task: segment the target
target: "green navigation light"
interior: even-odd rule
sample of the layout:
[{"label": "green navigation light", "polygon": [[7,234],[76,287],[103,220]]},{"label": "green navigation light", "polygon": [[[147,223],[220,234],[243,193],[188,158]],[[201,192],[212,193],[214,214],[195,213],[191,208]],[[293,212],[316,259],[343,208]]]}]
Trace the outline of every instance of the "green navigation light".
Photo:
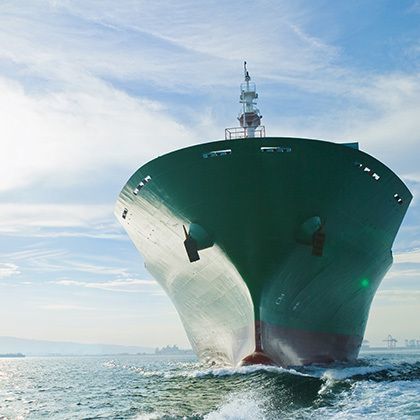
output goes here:
[{"label": "green navigation light", "polygon": [[365,278],[364,278],[360,281],[360,285],[364,288],[368,287],[370,282],[369,283],[369,279]]}]

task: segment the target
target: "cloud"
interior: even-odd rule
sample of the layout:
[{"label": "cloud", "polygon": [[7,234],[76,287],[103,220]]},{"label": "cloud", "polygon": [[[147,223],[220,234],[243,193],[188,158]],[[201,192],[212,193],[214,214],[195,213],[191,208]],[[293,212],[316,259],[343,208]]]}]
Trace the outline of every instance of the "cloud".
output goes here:
[{"label": "cloud", "polygon": [[[416,249],[405,252],[401,252],[396,254],[394,254],[394,262],[400,264],[407,263],[411,263],[420,264],[420,249]],[[419,278],[420,276],[420,266],[418,272]]]},{"label": "cloud", "polygon": [[35,238],[51,238],[49,239],[58,238],[88,238],[95,239],[106,240],[129,241],[127,235],[120,233],[94,232],[87,232],[78,230],[72,231],[30,231],[27,229],[23,232],[14,231],[12,232],[3,232],[6,233],[13,234],[14,237],[20,235],[28,237],[29,236]]},{"label": "cloud", "polygon": [[[26,268],[24,273],[30,273],[34,275],[53,273],[61,273],[65,276],[78,273],[82,273],[83,278],[113,278],[106,281],[110,288],[119,285],[130,286],[142,284],[140,280],[135,278],[136,274],[137,265],[135,265],[133,274],[127,267],[127,262],[124,257],[120,258],[114,255],[101,255],[78,254],[62,249],[57,248],[52,250],[39,248],[18,251],[0,254],[1,259],[8,260]],[[121,280],[114,285],[112,281],[116,277]],[[149,284],[151,281],[144,280],[145,284]],[[83,285],[83,281],[79,284]]]},{"label": "cloud", "polygon": [[88,183],[90,179],[97,181],[97,177],[103,178],[104,182],[108,179],[106,168],[126,167],[135,168],[141,162],[169,148],[187,144],[192,139],[187,129],[166,115],[164,111],[157,111],[156,106],[140,99],[131,97],[94,78],[81,81],[79,87],[72,89],[66,86],[55,92],[40,94],[32,94],[25,91],[22,85],[9,79],[0,78],[0,111],[2,115],[0,122],[0,129],[2,133],[2,153],[0,157],[0,176],[2,180],[0,192],[29,186],[41,181],[60,187]]},{"label": "cloud", "polygon": [[386,276],[386,280],[391,280],[406,281],[407,286],[412,285],[410,289],[412,291],[412,287],[415,286],[415,281],[420,280],[420,249],[416,248],[406,251],[395,252],[393,256],[394,260],[394,264],[389,272]]},{"label": "cloud", "polygon": [[87,205],[64,204],[39,204],[17,203],[4,203],[0,205],[0,232],[18,232],[22,230],[27,231],[32,229],[49,228],[90,227],[94,224],[101,224],[113,222],[112,205],[86,204]]},{"label": "cloud", "polygon": [[76,260],[76,256],[72,258],[71,254],[65,254],[59,259],[55,258],[33,258],[29,260],[29,264],[32,270],[42,272],[78,272],[96,275],[99,276],[116,276],[127,277],[131,275],[126,268],[122,268],[119,266],[102,265],[91,262],[81,262]]},{"label": "cloud", "polygon": [[1,279],[13,276],[19,274],[20,274],[19,267],[16,265],[12,263],[0,263],[0,279]]},{"label": "cloud", "polygon": [[38,238],[88,238],[114,240],[128,240],[126,235],[122,233],[122,229],[115,219],[113,213],[114,202],[106,205],[98,204],[59,204],[45,203],[41,204],[25,203],[10,203],[0,203],[0,233],[4,235],[19,236]]},{"label": "cloud", "polygon": [[[413,172],[409,173],[403,173],[401,177],[404,182],[406,183],[411,192],[413,196],[413,201],[412,199],[411,207],[415,207],[418,208],[419,199],[420,195],[420,173],[418,172]],[[420,140],[420,135],[419,137],[419,142]]]},{"label": "cloud", "polygon": [[67,261],[65,268],[71,269],[71,270],[100,275],[111,275],[128,276],[129,274],[125,268],[105,266],[89,263],[85,263],[73,261]]},{"label": "cloud", "polygon": [[399,269],[394,267],[386,276],[386,279],[404,279],[402,278],[411,279],[420,279],[420,269],[413,268]]},{"label": "cloud", "polygon": [[391,74],[373,78],[370,85],[359,91],[360,100],[364,100],[371,111],[355,128],[360,132],[357,138],[364,138],[368,147],[378,153],[386,153],[391,161],[401,160],[398,166],[406,165],[405,172],[418,169],[412,157],[417,155],[416,163],[419,156],[415,151],[420,140],[420,121],[417,117],[420,113],[420,75],[398,74]]},{"label": "cloud", "polygon": [[[337,54],[336,48],[309,34],[303,28],[305,21],[287,1],[272,1],[262,7],[256,7],[255,3],[246,1],[239,4],[235,2],[225,3],[210,1],[203,4],[189,0],[185,1],[169,1],[164,4],[157,2],[127,2],[116,4],[111,1],[105,1],[99,9],[94,3],[76,2],[62,4],[56,9],[81,22],[88,22],[104,35],[125,41],[121,49],[125,54],[118,54],[118,58],[125,65],[117,67],[105,59],[100,61],[100,67],[106,61],[107,71],[116,75],[124,72],[125,79],[136,74],[173,90],[189,86],[201,87],[211,86],[215,83],[225,85],[232,82],[233,68],[245,58],[253,62],[256,68],[264,69],[264,74],[273,76],[294,77],[301,74],[312,75],[314,71],[323,69]],[[248,24],[249,19],[249,7],[252,7],[254,20],[264,21],[266,25],[254,25],[251,31]],[[225,22],[228,16],[234,16],[235,24],[235,31]],[[86,59],[83,51],[84,65],[98,67],[92,59]],[[127,60],[129,53],[135,54],[137,60]],[[181,79],[182,83],[174,84],[174,74]],[[102,50],[99,43],[99,55]]]},{"label": "cloud", "polygon": [[[4,76],[0,78],[0,109],[2,116],[0,123],[5,151],[0,157],[1,192],[45,182],[59,186],[77,185],[100,176],[106,181],[109,167],[136,168],[139,163],[167,151],[196,142],[201,122],[200,112],[195,111],[197,128],[180,123],[183,113],[149,98],[141,90],[150,91],[150,82],[174,93],[189,86],[195,91],[202,86],[213,91],[215,86],[237,85],[237,70],[243,58],[252,53],[256,69],[261,68],[269,77],[283,73],[294,74],[303,68],[306,75],[329,62],[334,49],[307,34],[294,22],[289,24],[291,13],[285,1],[273,6],[280,12],[282,25],[271,25],[274,31],[269,33],[263,28],[257,28],[252,32],[239,24],[234,32],[219,18],[233,13],[239,21],[247,19],[247,13],[233,5],[209,4],[205,6],[189,1],[166,4],[126,2],[117,6],[112,2],[104,2],[99,9],[95,3],[77,2],[44,2],[25,2],[16,7],[12,2],[0,5],[3,15],[0,39],[0,68]],[[111,83],[116,80],[141,86],[135,96],[124,92],[124,83]],[[275,15],[264,8],[257,8],[256,13],[271,21]],[[282,42],[270,42],[281,37]]]},{"label": "cloud", "polygon": [[93,311],[97,309],[93,307],[88,307],[79,305],[69,304],[46,304],[39,307],[42,309],[53,311]]},{"label": "cloud", "polygon": [[[264,7],[253,8],[254,19],[267,23],[248,30],[248,7],[232,3],[208,2],[205,6],[193,1],[170,2],[164,5],[158,2],[103,2],[99,9],[95,3],[79,2],[42,2],[36,5],[26,1],[24,5],[2,4],[3,13],[0,55],[14,70],[2,71],[15,77],[0,77],[0,107],[3,117],[0,123],[7,151],[0,159],[1,190],[26,187],[42,181],[62,186],[88,183],[99,176],[106,181],[110,168],[136,168],[138,164],[164,152],[197,142],[204,124],[211,133],[222,116],[216,112],[213,123],[202,119],[202,113],[182,102],[175,105],[148,99],[148,92],[177,92],[189,89],[197,96],[197,89],[207,95],[210,108],[220,105],[213,98],[230,86],[236,88],[241,61],[248,56],[259,80],[268,81],[280,88],[287,85],[306,91],[347,98],[344,108],[331,99],[329,112],[315,120],[303,115],[291,121],[291,127],[279,115],[277,124],[272,124],[271,133],[321,135],[364,139],[371,150],[381,150],[385,141],[390,155],[401,156],[401,141],[412,146],[419,131],[417,116],[420,108],[418,76],[404,74],[368,75],[340,66],[340,51],[334,46],[314,36],[306,28],[314,17],[298,11],[286,1],[265,2]],[[236,28],[233,32],[225,21],[225,16],[235,16]],[[193,124],[182,123],[187,107]]]},{"label": "cloud", "polygon": [[420,184],[420,174],[419,172],[416,172],[412,173],[405,174],[401,177],[407,182],[410,182],[416,184]]},{"label": "cloud", "polygon": [[58,238],[86,238],[127,241],[128,239],[114,218],[113,211],[114,202],[106,205],[98,204],[52,204],[48,203],[42,204],[20,203],[0,203],[0,231],[3,235],[53,239]]},{"label": "cloud", "polygon": [[14,261],[20,261],[25,262],[35,260],[40,260],[60,258],[60,259],[68,253],[65,251],[56,249],[52,250],[49,250],[33,248],[30,249],[2,254],[2,257],[10,259]]},{"label": "cloud", "polygon": [[[139,279],[121,279],[109,281],[95,282],[77,281],[75,280],[63,279],[54,281],[52,283],[63,286],[78,287],[86,288],[91,289],[97,289],[115,292],[119,292],[140,293],[149,292],[155,295],[161,295],[154,290],[158,285],[155,281]],[[146,289],[143,287],[146,286]]]},{"label": "cloud", "polygon": [[381,290],[377,292],[377,295],[380,300],[390,301],[394,303],[399,303],[403,302],[408,303],[412,302],[413,303],[420,303],[420,290],[411,290],[397,289],[395,290]]}]

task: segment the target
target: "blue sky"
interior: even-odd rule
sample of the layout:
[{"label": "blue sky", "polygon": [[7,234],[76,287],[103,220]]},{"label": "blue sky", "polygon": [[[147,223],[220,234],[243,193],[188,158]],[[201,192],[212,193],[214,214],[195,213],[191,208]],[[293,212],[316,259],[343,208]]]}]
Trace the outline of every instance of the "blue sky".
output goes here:
[{"label": "blue sky", "polygon": [[236,125],[239,86],[242,76],[242,63],[245,58],[260,95],[259,105],[269,135],[310,137],[339,141],[359,140],[362,148],[382,161],[400,175],[416,196],[394,245],[395,264],[381,285],[373,304],[366,337],[377,344],[390,332],[400,340],[420,337],[420,211],[417,196],[420,191],[420,1],[409,0],[341,1],[205,1],[51,1],[3,1],[0,5],[0,151],[0,334],[43,339],[147,345],[174,343],[184,346],[188,343],[173,306],[143,267],[143,261],[112,215],[115,199],[127,179],[141,165],[157,155],[194,143],[223,138],[224,128]]}]

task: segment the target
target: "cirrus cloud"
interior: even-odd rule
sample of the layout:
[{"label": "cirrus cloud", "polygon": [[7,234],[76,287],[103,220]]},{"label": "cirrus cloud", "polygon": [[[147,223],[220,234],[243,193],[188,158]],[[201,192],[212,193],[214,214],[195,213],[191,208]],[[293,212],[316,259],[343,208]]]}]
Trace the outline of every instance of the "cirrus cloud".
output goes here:
[{"label": "cirrus cloud", "polygon": [[19,268],[16,264],[10,263],[0,263],[0,278],[5,278],[10,277],[15,275],[20,274]]},{"label": "cirrus cloud", "polygon": [[[152,289],[158,288],[159,286],[155,281],[139,279],[128,278],[124,279],[120,279],[107,281],[95,282],[79,281],[67,279],[63,279],[52,282],[57,285],[73,287],[80,287],[90,289],[98,289],[107,291],[118,292],[140,293],[147,292],[154,292]],[[146,289],[142,287],[146,285]]]}]

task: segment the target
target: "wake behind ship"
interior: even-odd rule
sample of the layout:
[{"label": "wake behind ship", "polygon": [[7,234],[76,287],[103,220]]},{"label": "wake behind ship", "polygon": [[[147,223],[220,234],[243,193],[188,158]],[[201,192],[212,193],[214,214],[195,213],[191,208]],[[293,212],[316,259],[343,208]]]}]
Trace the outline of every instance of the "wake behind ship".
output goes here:
[{"label": "wake behind ship", "polygon": [[175,305],[194,350],[201,360],[229,365],[267,363],[284,366],[354,360],[360,349],[372,299],[382,279],[392,264],[392,245],[412,197],[404,183],[386,166],[371,156],[359,150],[357,143],[338,144],[326,141],[296,138],[266,137],[261,115],[256,106],[257,93],[245,65],[245,81],[241,85],[239,127],[225,130],[225,139],[184,148],[157,158],[142,166],[127,182],[117,200],[115,214],[144,258],[146,267],[163,288]]}]

